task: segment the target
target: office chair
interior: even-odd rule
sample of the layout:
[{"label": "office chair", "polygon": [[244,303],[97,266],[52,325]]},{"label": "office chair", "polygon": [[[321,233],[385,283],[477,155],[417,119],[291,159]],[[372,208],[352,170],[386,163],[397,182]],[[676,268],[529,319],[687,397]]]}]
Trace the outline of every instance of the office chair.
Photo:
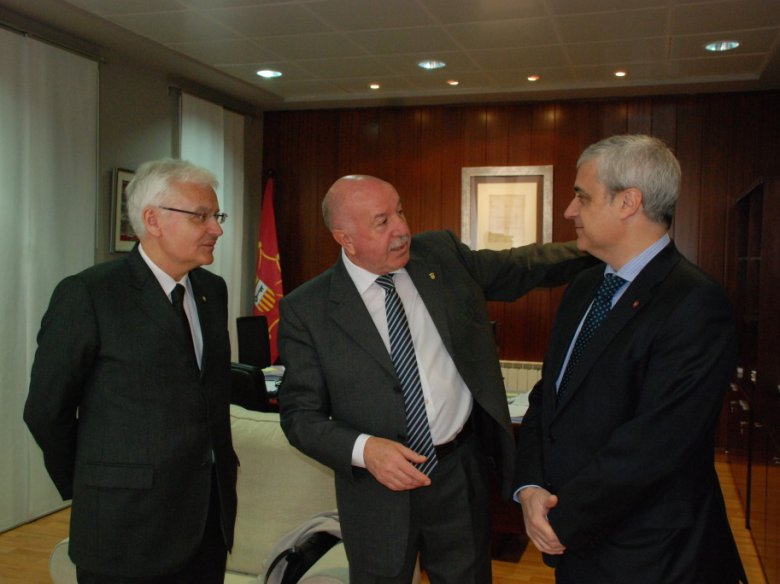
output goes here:
[{"label": "office chair", "polygon": [[262,369],[256,366],[239,363],[231,362],[231,386],[230,403],[238,405],[249,410],[265,412],[278,411],[278,407],[271,403],[268,394]]},{"label": "office chair", "polygon": [[264,368],[271,365],[270,354],[270,347],[267,318],[263,315],[237,317],[236,321],[238,340],[238,361],[243,364]]}]

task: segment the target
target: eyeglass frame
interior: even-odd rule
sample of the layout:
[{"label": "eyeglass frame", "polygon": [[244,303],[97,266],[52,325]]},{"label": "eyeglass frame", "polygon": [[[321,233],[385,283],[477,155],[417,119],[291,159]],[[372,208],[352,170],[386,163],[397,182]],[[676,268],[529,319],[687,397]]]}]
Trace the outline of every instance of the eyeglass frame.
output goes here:
[{"label": "eyeglass frame", "polygon": [[161,209],[181,213],[190,215],[199,219],[201,224],[205,224],[209,218],[214,218],[219,225],[223,225],[228,217],[228,214],[220,212],[216,212],[212,213],[191,211],[159,205],[157,207]]}]

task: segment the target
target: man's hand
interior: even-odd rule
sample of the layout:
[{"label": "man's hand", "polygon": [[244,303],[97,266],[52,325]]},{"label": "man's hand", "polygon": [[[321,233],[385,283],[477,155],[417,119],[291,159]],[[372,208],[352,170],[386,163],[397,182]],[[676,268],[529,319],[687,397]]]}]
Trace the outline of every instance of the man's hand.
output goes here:
[{"label": "man's hand", "polygon": [[428,486],[431,482],[428,476],[418,470],[412,465],[424,462],[427,458],[397,442],[382,438],[372,437],[365,442],[363,456],[367,470],[382,484],[388,488],[395,491],[409,490],[424,486]]},{"label": "man's hand", "polygon": [[562,545],[547,519],[547,513],[558,504],[558,497],[539,487],[527,487],[520,491],[519,498],[522,508],[526,532],[530,539],[541,552],[553,555],[562,555],[566,548]]}]

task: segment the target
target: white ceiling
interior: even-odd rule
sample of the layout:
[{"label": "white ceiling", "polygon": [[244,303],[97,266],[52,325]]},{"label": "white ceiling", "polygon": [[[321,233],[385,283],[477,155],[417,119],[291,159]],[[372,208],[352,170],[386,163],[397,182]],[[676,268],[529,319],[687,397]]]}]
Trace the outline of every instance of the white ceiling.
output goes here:
[{"label": "white ceiling", "polygon": [[[147,53],[167,70],[268,109],[284,109],[354,105],[470,102],[477,100],[505,100],[766,89],[780,87],[780,0],[66,0],[0,0],[5,7],[66,31],[107,50]],[[739,40],[741,47],[727,54],[712,54],[703,50],[704,43],[722,39]],[[419,60],[434,58],[448,63],[441,71],[424,71],[415,65]],[[264,81],[254,73],[261,68],[278,69],[284,76]],[[624,79],[613,76],[618,68],[628,72]],[[381,83],[381,90],[369,90],[369,83]],[[526,78],[533,73],[541,78],[532,84]],[[446,85],[451,78],[460,82],[457,87]]]}]

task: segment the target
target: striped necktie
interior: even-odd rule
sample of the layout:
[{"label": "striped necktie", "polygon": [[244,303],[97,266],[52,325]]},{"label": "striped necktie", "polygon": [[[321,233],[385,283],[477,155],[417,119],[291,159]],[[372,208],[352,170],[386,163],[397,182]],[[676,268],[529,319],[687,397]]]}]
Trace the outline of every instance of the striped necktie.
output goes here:
[{"label": "striped necktie", "polygon": [[392,273],[377,277],[376,281],[385,291],[385,307],[387,318],[392,359],[403,393],[407,424],[407,446],[412,450],[427,457],[426,461],[415,466],[422,472],[429,475],[438,462],[430,431],[414,348],[404,308],[395,288]]}]

